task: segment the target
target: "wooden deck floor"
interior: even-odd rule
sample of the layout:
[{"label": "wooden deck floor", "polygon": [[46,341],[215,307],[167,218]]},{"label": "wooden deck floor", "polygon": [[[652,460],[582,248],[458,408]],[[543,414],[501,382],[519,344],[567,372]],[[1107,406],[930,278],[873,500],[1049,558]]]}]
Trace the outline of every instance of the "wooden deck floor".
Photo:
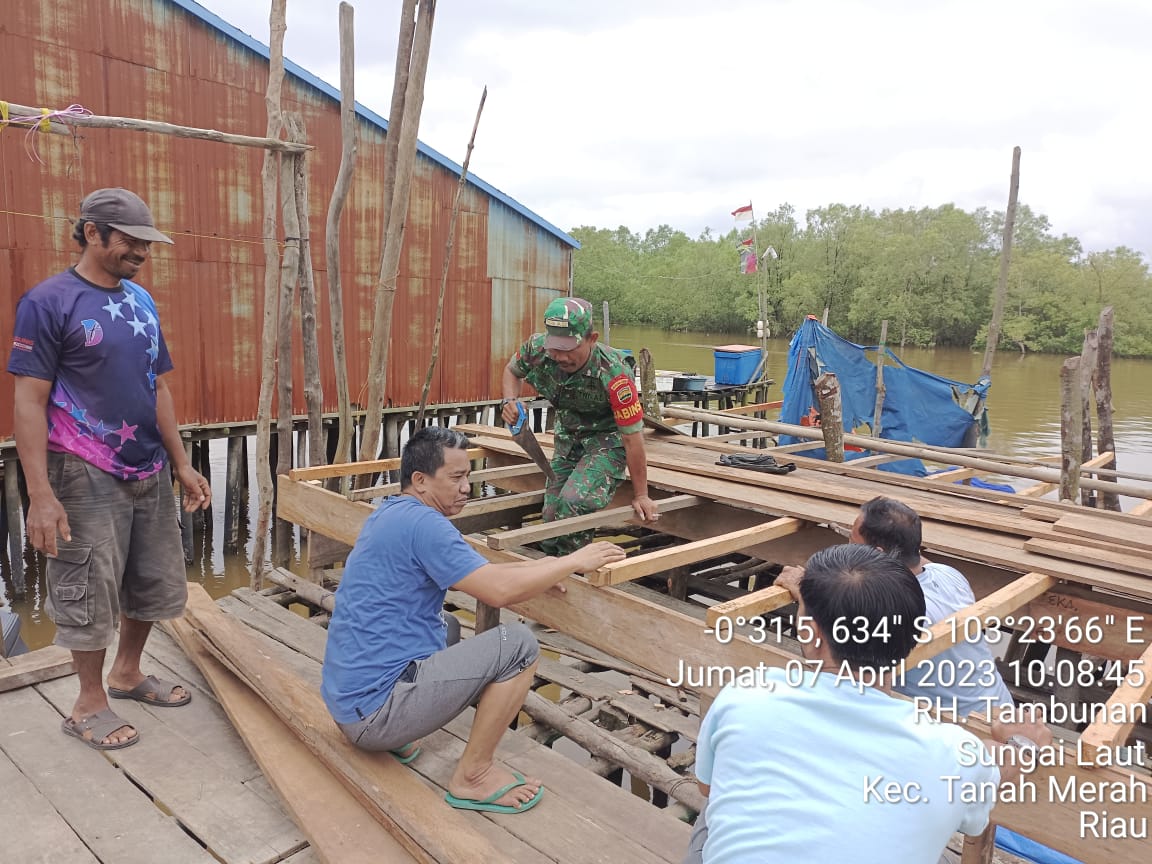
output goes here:
[{"label": "wooden deck floor", "polygon": [[[192,703],[179,709],[156,708],[125,700],[114,708],[142,732],[139,744],[119,751],[97,752],[63,735],[58,726],[74,700],[79,685],[72,676],[0,694],[0,861],[18,864],[133,864],[223,862],[227,864],[311,864],[322,860],[286,811],[197,669],[167,634],[157,631],[149,641],[145,671],[187,682],[194,695]],[[510,817],[464,814],[512,862],[587,864],[627,861],[645,864],[680,861],[687,844],[689,827],[620,787],[589,772],[570,759],[522,735],[506,735],[498,756],[511,767],[544,780],[547,796],[534,811]],[[294,621],[229,598],[222,603],[247,618],[262,620],[262,630],[276,632],[275,650],[305,640],[291,665],[318,684],[319,665],[312,655],[324,631],[298,617]],[[465,715],[423,741],[424,751],[412,766],[430,786],[442,790],[467,738],[470,716]]]}]

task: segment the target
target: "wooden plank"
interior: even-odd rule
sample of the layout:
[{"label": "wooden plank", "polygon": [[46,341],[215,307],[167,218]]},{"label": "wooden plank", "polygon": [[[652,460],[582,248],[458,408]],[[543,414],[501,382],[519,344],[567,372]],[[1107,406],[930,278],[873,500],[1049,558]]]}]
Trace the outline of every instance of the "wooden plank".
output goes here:
[{"label": "wooden plank", "polygon": [[783,445],[765,449],[772,453],[794,453],[823,448],[825,442],[821,441],[814,441],[800,442],[788,445]]},{"label": "wooden plank", "polygon": [[399,864],[416,860],[391,836],[318,759],[307,750],[266,704],[207,651],[188,623],[180,619],[172,626],[182,645],[208,680],[235,727],[311,844],[319,860],[333,864],[375,864],[381,860]]},{"label": "wooden plank", "polygon": [[[616,527],[631,524],[642,524],[637,521],[632,506],[605,509],[592,513],[492,534],[488,536],[488,545],[494,549],[506,549],[583,530],[605,527]],[[665,513],[699,504],[701,499],[691,495],[678,495],[656,500],[662,519]]]},{"label": "wooden plank", "polygon": [[700,721],[698,717],[687,717],[674,708],[665,708],[654,704],[646,698],[614,685],[594,674],[582,673],[548,657],[542,656],[536,672],[537,676],[579,694],[597,701],[604,701],[632,717],[657,729],[678,734],[692,742],[698,739]]},{"label": "wooden plank", "polygon": [[903,459],[904,457],[887,454],[876,454],[876,455],[850,460],[853,466],[858,468],[869,467]]},{"label": "wooden plank", "polygon": [[[1131,670],[1106,703],[1104,710],[1080,735],[1081,751],[1094,760],[1101,751],[1111,751],[1103,755],[1113,755],[1117,747],[1125,746],[1140,716],[1134,708],[1143,705],[1143,712],[1147,717],[1148,703],[1152,696],[1152,643],[1150,643],[1140,658],[1132,662]],[[1117,713],[1125,717],[1128,722],[1114,722]]]},{"label": "wooden plank", "polygon": [[[272,864],[305,846],[306,839],[278,805],[271,804],[244,783],[253,776],[250,757],[237,768],[223,764],[216,756],[221,739],[230,739],[233,745],[240,743],[217,702],[195,701],[177,710],[151,707],[129,699],[114,703],[115,712],[140,731],[140,743],[120,750],[107,751],[105,755],[154,800],[161,803],[185,829],[221,861]],[[63,680],[39,685],[41,692],[62,713],[70,709],[75,698],[75,684]],[[217,714],[195,740],[186,735],[196,715]]]},{"label": "wooden plank", "polygon": [[[99,861],[121,864],[154,864],[161,859],[167,864],[220,864],[180,827],[176,819],[162,811],[121,772],[107,756],[63,735],[60,731],[61,713],[50,705],[34,688],[22,688],[0,696],[0,749],[51,804]],[[107,753],[123,753],[136,748],[151,748],[145,729],[142,741],[124,750]],[[175,763],[168,762],[168,770],[175,773]]]},{"label": "wooden plank", "polygon": [[631,558],[607,566],[588,574],[589,583],[598,586],[616,584],[733,552],[738,552],[752,545],[765,542],[798,532],[804,525],[804,521],[792,518],[781,518],[759,525]]},{"label": "wooden plank", "polygon": [[737,406],[727,409],[723,409],[718,413],[738,415],[745,415],[763,412],[781,408],[783,404],[782,400],[765,402],[748,405]]},{"label": "wooden plank", "polygon": [[444,806],[443,801],[424,786],[408,769],[386,753],[371,753],[356,749],[337,728],[314,687],[305,684],[270,658],[260,637],[238,622],[231,621],[194,582],[190,587],[186,618],[210,640],[210,651],[227,657],[229,668],[235,667],[248,685],[254,689],[348,788],[418,860],[452,864],[484,864],[508,860],[472,829],[463,814]]},{"label": "wooden plank", "polygon": [[795,602],[790,592],[786,588],[772,585],[741,597],[708,607],[706,618],[708,626],[714,628],[718,619],[725,617],[733,620],[738,616],[749,619],[783,607]]},{"label": "wooden plank", "polygon": [[1020,512],[1023,516],[1045,522],[1054,523],[1061,517],[1060,513],[1053,511],[1046,507],[1038,506],[1032,507],[1025,507]]},{"label": "wooden plank", "polygon": [[[334,477],[349,476],[395,470],[399,470],[401,461],[400,456],[385,459],[339,463],[330,465],[293,469],[287,475],[290,479],[300,481],[309,481],[322,480]],[[483,448],[468,448],[467,454],[470,460],[482,458],[486,455]]]},{"label": "wooden plank", "polygon": [[543,491],[530,491],[501,495],[484,497],[470,500],[456,516],[450,517],[451,521],[463,520],[470,517],[499,512],[521,507],[529,506],[538,507],[543,504],[544,496]]},{"label": "wooden plank", "polygon": [[1152,576],[1152,558],[1146,554],[1141,555],[1138,550],[1133,549],[1131,554],[1082,544],[1074,541],[1062,542],[1038,538],[1026,540],[1024,546],[1027,551],[1047,555],[1072,561],[1105,566],[1129,573],[1138,573],[1144,576]]},{"label": "wooden plank", "polygon": [[36,683],[70,675],[75,672],[70,651],[55,645],[50,645],[13,658],[0,658],[0,692],[3,692]]},{"label": "wooden plank", "polygon": [[1130,547],[1147,552],[1152,552],[1152,526],[1144,527],[1136,525],[1122,525],[1089,517],[1080,517],[1073,515],[1065,515],[1054,524],[1057,531],[1080,537],[1088,537],[1106,540],[1119,547]]},{"label": "wooden plank", "polygon": [[345,562],[352,548],[350,544],[339,541],[318,532],[309,532],[307,539],[307,554],[308,566],[313,569],[318,569]]},{"label": "wooden plank", "polygon": [[1058,484],[1042,483],[1037,484],[1018,490],[1016,494],[1026,497],[1035,497],[1037,498],[1054,491],[1058,488]]},{"label": "wooden plank", "polygon": [[1146,500],[1136,504],[1129,512],[1130,515],[1143,517],[1152,514],[1152,500]]},{"label": "wooden plank", "polygon": [[52,804],[20,770],[0,751],[0,788],[3,792],[3,804],[0,808],[0,856],[3,860],[25,864],[100,864],[74,831],[55,809]]},{"label": "wooden plank", "polygon": [[[1058,581],[1052,577],[1038,573],[1029,573],[932,626],[930,641],[916,645],[907,660],[907,667],[911,668],[923,661],[935,656],[960,642],[976,638],[976,632],[982,632],[991,617],[1002,619],[1020,609],[1030,601],[1055,587]],[[970,619],[980,622],[978,631],[971,630],[963,623]],[[958,639],[953,641],[953,621]]]},{"label": "wooden plank", "polygon": [[[535,475],[542,477],[541,469],[533,463],[496,467],[472,471],[469,476],[470,482],[475,483],[484,482],[499,487],[499,481],[508,478]],[[361,489],[351,490],[348,495],[349,500],[360,501],[392,496],[400,493],[400,484],[396,482]]]}]

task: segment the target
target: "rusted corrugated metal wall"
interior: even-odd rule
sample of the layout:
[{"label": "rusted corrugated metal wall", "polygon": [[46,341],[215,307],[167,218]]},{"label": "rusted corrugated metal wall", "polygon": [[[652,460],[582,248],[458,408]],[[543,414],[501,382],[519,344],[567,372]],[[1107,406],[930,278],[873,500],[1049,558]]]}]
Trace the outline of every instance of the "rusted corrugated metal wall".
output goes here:
[{"label": "rusted corrugated metal wall", "polygon": [[[22,128],[0,130],[0,341],[6,359],[16,301],[25,290],[75,261],[70,223],[84,194],[101,186],[125,186],[149,201],[160,229],[174,236],[176,247],[157,245],[139,280],[155,295],[176,368],[171,378],[180,423],[204,425],[254,420],[258,392],[263,284],[261,150],[129,131],[84,129],[76,138],[44,134],[30,139]],[[77,102],[97,114],[140,118],[263,136],[267,58],[173,0],[92,0],[82,3],[5,0],[0,39],[0,100],[57,109]],[[518,342],[538,327],[546,300],[567,290],[571,257],[570,239],[511,201],[469,183],[464,192],[448,282],[443,343],[431,401],[460,402],[499,396],[499,373]],[[416,404],[426,375],[456,176],[435,154],[422,153],[417,160],[396,301],[387,397],[392,405]],[[341,248],[350,385],[354,402],[364,400],[374,291],[382,243],[380,198],[385,133],[381,126],[361,116],[357,174],[344,216]],[[335,409],[323,241],[325,216],[340,157],[339,105],[319,84],[288,74],[282,108],[302,113],[314,151],[310,156],[311,232],[319,298],[325,410]],[[0,439],[11,437],[11,378],[0,387]],[[296,359],[295,411],[303,412],[301,363]]]}]

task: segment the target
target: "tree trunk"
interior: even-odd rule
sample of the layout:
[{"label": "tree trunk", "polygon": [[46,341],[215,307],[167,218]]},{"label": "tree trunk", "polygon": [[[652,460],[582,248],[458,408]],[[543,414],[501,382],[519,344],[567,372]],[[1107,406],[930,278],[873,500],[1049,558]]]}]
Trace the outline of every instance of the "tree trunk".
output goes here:
[{"label": "tree trunk", "polygon": [[1083,428],[1081,386],[1080,357],[1065,359],[1061,369],[1061,443],[1062,447],[1061,476],[1059,495],[1060,500],[1074,503],[1079,492]]},{"label": "tree trunk", "polygon": [[986,377],[990,374],[1001,330],[1009,269],[1019,187],[1019,174],[1021,150],[1018,146],[1013,149],[1013,155],[1009,199],[1002,238],[1002,245],[997,286],[993,304],[993,313],[989,325],[986,349],[981,377]]},{"label": "tree trunk", "polygon": [[841,463],[845,460],[843,438],[844,434],[839,384],[835,373],[825,371],[815,382],[816,392],[820,408],[820,424],[824,439],[828,461]]},{"label": "tree trunk", "polygon": [[[1080,365],[1081,382],[1080,387],[1082,403],[1081,407],[1082,421],[1082,443],[1081,464],[1089,463],[1093,456],[1093,446],[1091,412],[1093,401],[1093,373],[1097,364],[1098,350],[1098,330],[1092,329],[1085,332]],[[1097,507],[1095,491],[1083,487],[1080,491],[1082,506]]]},{"label": "tree trunk", "polygon": [[[1098,349],[1096,365],[1092,372],[1096,406],[1098,432],[1097,453],[1115,452],[1113,425],[1113,407],[1110,374],[1113,343],[1113,307],[1109,306],[1102,310],[1098,324]],[[1101,502],[1106,510],[1121,511],[1119,497],[1113,492],[1107,491],[1101,493]],[[1114,458],[1105,468],[1114,469],[1117,463]]]},{"label": "tree trunk", "polygon": [[883,374],[884,363],[886,356],[886,343],[888,324],[888,319],[883,319],[880,337],[877,351],[876,372],[876,382],[875,386],[876,392],[872,430],[872,436],[881,437],[883,404],[886,393]]}]

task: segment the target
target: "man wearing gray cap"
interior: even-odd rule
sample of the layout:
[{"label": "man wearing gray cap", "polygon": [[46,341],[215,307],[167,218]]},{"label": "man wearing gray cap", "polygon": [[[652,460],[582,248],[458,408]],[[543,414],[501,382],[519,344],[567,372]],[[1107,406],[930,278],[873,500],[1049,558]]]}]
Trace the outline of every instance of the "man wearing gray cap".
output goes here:
[{"label": "man wearing gray cap", "polygon": [[[206,509],[212,499],[209,484],[189,463],[179,434],[171,393],[162,376],[173,368],[152,296],[133,280],[149,256],[151,242],[173,242],[155,228],[148,205],[128,189],[110,188],[95,191],[85,198],[72,235],[82,249],[76,265],[30,289],[18,303],[8,371],[15,376],[14,434],[29,493],[28,534],[34,548],[48,556],[46,610],[56,626],[56,643],[72,651],[81,691],[61,730],[97,749],[117,749],[139,741],[138,731],[110,710],[108,697],[137,700],[160,708],[188,704],[192,696],[181,686],[141,672],[141,654],[154,622],[181,616],[187,598],[186,578],[169,466],[185,491],[185,510]],[[120,633],[117,653],[104,690],[103,663],[119,618]]]}]

